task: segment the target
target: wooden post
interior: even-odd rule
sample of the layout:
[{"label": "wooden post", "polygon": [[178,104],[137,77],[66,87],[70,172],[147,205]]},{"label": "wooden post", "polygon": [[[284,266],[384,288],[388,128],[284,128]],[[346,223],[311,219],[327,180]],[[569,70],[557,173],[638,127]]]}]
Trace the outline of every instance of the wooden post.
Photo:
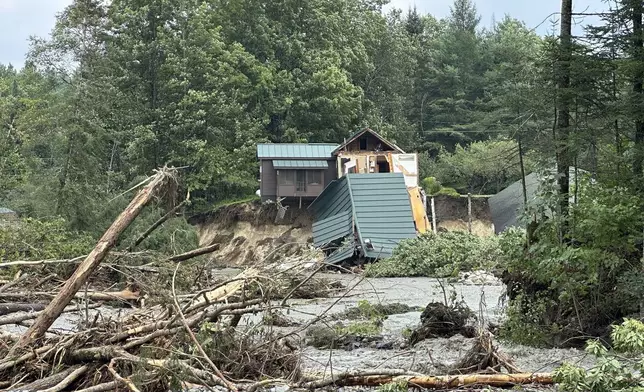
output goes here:
[{"label": "wooden post", "polygon": [[431,199],[431,205],[432,225],[433,231],[436,235],[437,231],[436,214],[435,203],[435,199],[433,196]]},{"label": "wooden post", "polygon": [[25,347],[43,336],[73,298],[78,291],[86,282],[115,244],[118,238],[139,214],[147,203],[151,201],[158,193],[159,189],[163,187],[174,174],[174,169],[164,169],[157,172],[145,188],[141,189],[123,212],[117,218],[103,235],[89,255],[81,262],[72,276],[68,279],[63,287],[42,312],[31,327],[22,335],[16,345],[12,348],[12,352],[18,348]]},{"label": "wooden post", "polygon": [[471,235],[472,233],[472,202],[471,193],[468,193],[467,197],[468,205],[468,231]]}]

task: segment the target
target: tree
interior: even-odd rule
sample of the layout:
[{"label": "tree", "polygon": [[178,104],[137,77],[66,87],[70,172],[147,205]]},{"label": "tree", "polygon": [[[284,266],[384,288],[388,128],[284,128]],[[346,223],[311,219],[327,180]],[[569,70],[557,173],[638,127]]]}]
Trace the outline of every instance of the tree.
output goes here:
[{"label": "tree", "polygon": [[569,228],[568,226],[570,183],[570,169],[573,163],[570,151],[570,120],[571,92],[567,90],[570,88],[570,64],[572,56],[572,35],[571,31],[572,9],[572,0],[562,0],[561,6],[560,51],[558,66],[558,85],[559,95],[558,99],[556,135],[557,141],[557,167],[560,204],[560,212],[562,220],[561,237],[566,242]]}]

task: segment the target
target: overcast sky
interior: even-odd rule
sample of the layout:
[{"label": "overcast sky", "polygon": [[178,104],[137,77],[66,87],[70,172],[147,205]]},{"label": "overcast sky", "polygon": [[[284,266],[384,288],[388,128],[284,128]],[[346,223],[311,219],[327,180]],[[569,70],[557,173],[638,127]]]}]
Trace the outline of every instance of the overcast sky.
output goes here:
[{"label": "overcast sky", "polygon": [[[64,9],[73,0],[0,0],[0,63],[6,64],[10,63],[18,67],[22,67],[29,44],[29,36],[34,35],[43,37],[48,35],[54,24],[56,14]],[[560,0],[476,0],[478,10],[482,17],[482,26],[489,26],[493,18],[500,20],[506,14],[524,21],[529,28],[534,28],[541,24],[536,30],[539,34],[547,34],[551,27],[548,16],[560,10]],[[388,8],[394,7],[406,10],[415,5],[420,12],[429,13],[440,18],[447,16],[453,0],[392,0]],[[574,12],[602,12],[606,7],[602,0],[573,0]],[[581,31],[581,25],[592,23],[597,19],[585,18],[577,18],[576,33]],[[551,17],[558,21],[558,14]]]},{"label": "overcast sky", "polygon": [[[548,34],[552,28],[551,18],[557,22],[562,0],[474,0],[478,11],[481,16],[481,25],[489,28],[493,19],[500,20],[507,14],[517,19],[524,21],[529,28],[535,28],[538,33],[542,35]],[[453,0],[391,0],[388,8],[394,7],[406,10],[415,5],[420,13],[429,13],[439,18],[443,18],[449,15],[450,10]],[[607,6],[603,0],[573,0],[573,12],[594,13],[606,10]],[[575,29],[577,33],[581,33],[583,25],[598,23],[598,18],[586,16],[586,17],[576,17],[574,21],[576,25]]]}]

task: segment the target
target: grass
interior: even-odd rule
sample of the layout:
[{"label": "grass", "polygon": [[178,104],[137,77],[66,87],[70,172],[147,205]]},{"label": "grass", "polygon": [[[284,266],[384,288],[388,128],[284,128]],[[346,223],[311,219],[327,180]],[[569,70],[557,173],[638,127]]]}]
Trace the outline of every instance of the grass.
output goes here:
[{"label": "grass", "polygon": [[239,204],[249,203],[254,201],[258,201],[262,198],[254,194],[238,198],[230,199],[226,199],[218,202],[213,205],[212,210],[214,211],[220,208],[229,206]]}]

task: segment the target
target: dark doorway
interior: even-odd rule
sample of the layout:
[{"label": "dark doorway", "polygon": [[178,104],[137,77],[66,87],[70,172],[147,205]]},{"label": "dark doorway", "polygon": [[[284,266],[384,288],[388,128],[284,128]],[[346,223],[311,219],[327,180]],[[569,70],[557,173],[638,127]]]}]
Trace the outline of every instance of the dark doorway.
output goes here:
[{"label": "dark doorway", "polygon": [[390,172],[390,168],[389,163],[385,160],[380,160],[377,162],[378,168],[378,172],[381,173],[388,173]]},{"label": "dark doorway", "polygon": [[361,137],[359,141],[359,146],[360,150],[367,150],[367,140],[369,140],[365,137]]}]

